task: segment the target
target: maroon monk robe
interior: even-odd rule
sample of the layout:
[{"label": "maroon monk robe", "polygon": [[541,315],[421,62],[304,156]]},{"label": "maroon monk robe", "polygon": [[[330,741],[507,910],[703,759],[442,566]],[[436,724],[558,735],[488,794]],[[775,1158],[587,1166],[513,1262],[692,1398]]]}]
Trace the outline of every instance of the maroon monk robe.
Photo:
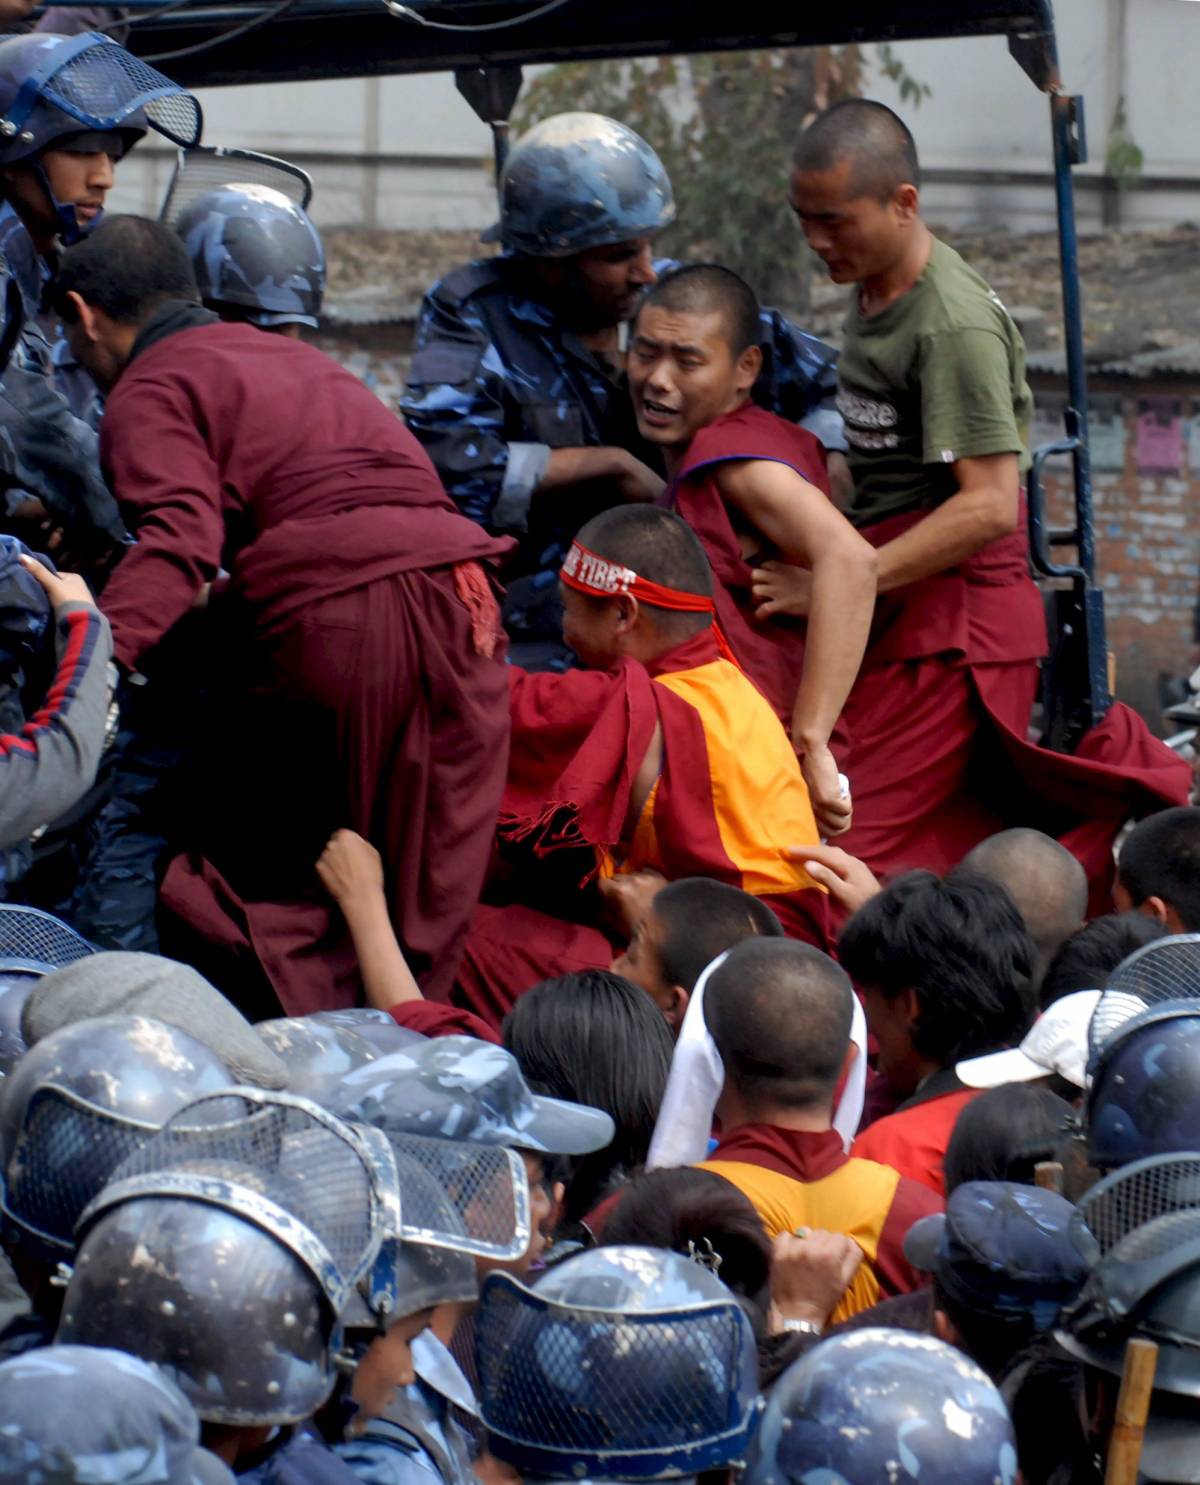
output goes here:
[{"label": "maroon monk robe", "polygon": [[[1076,854],[1089,874],[1091,914],[1111,910],[1112,845],[1125,818],[1186,801],[1190,770],[1150,733],[1139,717],[1120,703],[1081,742],[1074,755],[1057,754],[1028,742],[1027,733],[1046,638],[1041,594],[1029,577],[1024,519],[1018,529],[950,570],[880,596],[863,666],[843,712],[842,727],[850,742],[843,756],[854,799],[854,824],[837,843],[884,875],[919,866],[942,872],[957,864],[976,843],[1001,829],[1024,824],[1056,837]],[[921,520],[924,513],[905,513],[863,528],[861,533],[879,548]]]},{"label": "maroon monk robe", "polygon": [[[658,725],[662,730],[663,763],[652,797],[641,822],[652,821],[656,856],[650,863],[670,880],[700,875],[747,889],[755,881],[722,830],[732,804],[714,784],[703,719],[697,708],[654,679],[710,665],[720,657],[714,631],[708,629],[646,664],[626,659],[609,671],[571,671],[564,674],[530,674],[511,667],[512,755],[497,832],[503,845],[521,846],[540,861],[561,860],[583,888],[599,868],[600,859],[622,842],[638,770]],[[589,967],[609,967],[615,950],[582,893],[576,903],[578,921],[568,921],[528,905],[480,907],[473,922],[454,995],[454,1001],[496,1025],[518,996],[538,980]],[[773,890],[752,886],[780,919],[787,935],[828,948],[828,898],[810,886],[793,887],[781,879],[801,875],[783,864]],[[770,727],[777,727],[763,699],[739,675],[737,679]],[[777,781],[763,776],[759,804],[768,809]]]},{"label": "maroon monk robe", "polygon": [[703,428],[694,437],[668,493],[668,503],[688,523],[704,547],[714,574],[717,619],[740,666],[762,691],[785,724],[790,724],[803,666],[805,623],[784,618],[755,619],[751,588],[753,567],[779,554],[754,536],[760,548],[749,562],[743,557],[737,527],[716,480],[717,467],[725,462],[758,460],[785,464],[828,496],[829,489],[824,450],[813,434],[749,402]]},{"label": "maroon monk robe", "polygon": [[496,605],[482,566],[509,549],[457,513],[421,448],[398,419],[357,380],[312,347],[247,326],[213,323],[174,330],[155,321],[109,399],[100,442],[106,471],[137,540],[103,595],[121,664],[153,673],[154,646],[223,566],[231,575],[212,616],[224,633],[223,681],[208,702],[209,735],[197,740],[187,852],[173,860],[163,887],[164,943],[181,949],[253,1013],[298,1013],[354,1003],[359,979],[349,937],[315,880],[314,861],[331,830],[346,825],[372,840],[384,856],[394,925],[426,994],[447,994],[486,866],[505,773],[508,728],[507,689]]}]

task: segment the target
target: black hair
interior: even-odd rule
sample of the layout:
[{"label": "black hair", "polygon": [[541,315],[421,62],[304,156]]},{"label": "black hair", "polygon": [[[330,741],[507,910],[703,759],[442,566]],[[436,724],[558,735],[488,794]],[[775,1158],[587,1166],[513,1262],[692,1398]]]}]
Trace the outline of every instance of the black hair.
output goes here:
[{"label": "black hair", "polygon": [[635,1168],[644,1163],[666,1085],[673,1052],[673,1037],[660,1011],[639,987],[611,972],[597,968],[538,983],[520,997],[502,1024],[503,1041],[535,1092],[603,1109],[610,1114],[617,1128],[611,1145],[576,1162],[566,1195],[566,1220],[578,1221]]},{"label": "black hair", "polygon": [[854,995],[848,976],[829,956],[809,945],[787,939],[752,938],[736,946],[707,982],[704,999],[704,1017],[724,1064],[726,1077],[748,1102],[804,1108],[831,1101],[849,1047]]},{"label": "black hair", "polygon": [[1151,897],[1158,897],[1175,910],[1185,932],[1200,932],[1200,806],[1180,806],[1159,812],[1140,822],[1127,837],[1119,852],[1117,873],[1119,882],[1129,893],[1136,907]]},{"label": "black hair", "polygon": [[1071,1105],[1044,1086],[1023,1082],[1003,1085],[984,1091],[965,1105],[958,1116],[948,1142],[943,1165],[947,1195],[966,1181],[1006,1181],[1029,1185],[1034,1183],[1034,1168],[1038,1163],[1055,1160],[1073,1112]]},{"label": "black hair", "polygon": [[860,987],[877,989],[891,1000],[910,988],[916,991],[920,1011],[913,1027],[913,1044],[918,1054],[943,1066],[1018,1042],[1029,1026],[1033,1011],[1032,976],[1036,952],[1014,901],[1004,886],[961,866],[942,879],[926,870],[909,871],[892,882],[856,912],[839,935],[838,951],[841,964]]},{"label": "black hair", "polygon": [[891,109],[872,100],[851,97],[834,104],[811,123],[799,138],[794,162],[797,172],[828,172],[848,160],[852,165],[851,184],[855,197],[871,196],[880,201],[888,201],[902,184],[920,185],[920,171],[915,142],[909,129]]},{"label": "black hair", "polygon": [[748,349],[759,344],[762,336],[759,301],[749,284],[732,270],[714,263],[694,263],[667,272],[645,295],[639,304],[638,319],[646,309],[653,307],[684,314],[720,313],[725,322],[732,356],[735,361]]},{"label": "black hair", "polygon": [[1167,934],[1166,925],[1144,913],[1131,911],[1121,914],[1108,914],[1084,925],[1062,944],[1050,962],[1040,987],[1039,1000],[1043,1010],[1066,995],[1082,990],[1103,989],[1112,971],[1136,950]]},{"label": "black hair", "polygon": [[1039,954],[1039,965],[1044,969],[1053,953],[1085,921],[1088,899],[1087,873],[1074,855],[1052,837],[1032,828],[1007,829],[986,839],[970,851],[961,864],[1003,885],[1013,897]]},{"label": "black hair", "polygon": [[[713,595],[713,576],[705,551],[689,526],[673,512],[647,505],[618,505],[593,518],[579,532],[578,540],[599,556],[632,569],[643,578],[669,588],[706,597]],[[659,629],[682,640],[712,625],[711,614],[673,611],[642,603]]]},{"label": "black hair", "polygon": [[720,1259],[719,1276],[735,1294],[766,1307],[772,1248],[760,1215],[748,1197],[729,1181],[714,1172],[691,1167],[656,1170],[636,1177],[605,1220],[602,1235],[603,1244],[629,1244],[669,1249],[688,1256],[714,1254]]},{"label": "black hair", "polygon": [[106,217],[95,230],[65,251],[49,292],[53,309],[66,323],[75,323],[79,315],[67,296],[72,291],[120,325],[140,325],[167,300],[201,303],[188,251],[176,233],[165,225],[133,214]]},{"label": "black hair", "polygon": [[704,969],[722,953],[750,937],[783,937],[782,923],[764,901],[740,889],[705,877],[679,879],[662,888],[653,899],[652,911],[662,925],[660,957],[665,980],[691,992]]}]

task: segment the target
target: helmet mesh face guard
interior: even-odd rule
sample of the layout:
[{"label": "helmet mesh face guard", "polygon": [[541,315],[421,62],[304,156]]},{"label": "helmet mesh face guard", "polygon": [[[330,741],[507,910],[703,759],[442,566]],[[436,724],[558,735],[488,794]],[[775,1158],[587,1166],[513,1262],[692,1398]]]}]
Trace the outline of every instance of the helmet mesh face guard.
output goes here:
[{"label": "helmet mesh face guard", "polygon": [[[502,1260],[516,1259],[527,1250],[531,1233],[529,1189],[524,1163],[516,1152],[503,1147],[478,1145],[421,1136],[393,1134],[387,1136],[396,1158],[400,1187],[401,1236],[404,1240]],[[432,1180],[412,1179],[416,1171],[424,1171]]]},{"label": "helmet mesh face guard", "polygon": [[754,1342],[748,1322],[733,1298],[684,1308],[636,1313],[576,1308],[548,1300],[504,1274],[493,1274],[485,1285],[476,1324],[480,1408],[493,1452],[523,1470],[552,1477],[611,1476],[640,1479],[719,1468],[743,1457],[756,1415],[757,1373]]},{"label": "helmet mesh face guard", "polygon": [[141,111],[153,128],[177,145],[188,147],[198,143],[202,129],[202,115],[198,101],[165,76],[101,33],[89,32],[56,49],[24,82],[0,126],[0,133],[7,138],[19,133],[39,100],[78,120],[83,130],[111,131],[135,111]]},{"label": "helmet mesh face guard", "polygon": [[62,1258],[73,1250],[72,1233],[81,1212],[97,1194],[119,1164],[144,1145],[164,1121],[198,1095],[227,1085],[230,1076],[216,1054],[178,1029],[144,1016],[107,1016],[68,1025],[41,1040],[24,1055],[4,1082],[0,1110],[0,1171],[3,1175],[2,1209],[34,1248],[53,1258]]},{"label": "helmet mesh face guard", "polygon": [[1118,1249],[1121,1257],[1156,1258],[1168,1252],[1177,1240],[1170,1237],[1173,1225],[1181,1235],[1194,1229],[1200,1234],[1200,1153],[1156,1156],[1130,1165],[1094,1185],[1081,1199],[1072,1221],[1075,1244],[1087,1256],[1089,1234],[1101,1258]]},{"label": "helmet mesh face guard", "polygon": [[356,1131],[312,1102],[289,1095],[242,1090],[196,1100],[167,1122],[158,1133],[115,1171],[109,1184],[83,1215],[81,1229],[112,1205],[144,1195],[193,1196],[249,1219],[291,1247],[307,1264],[320,1283],[335,1313],[340,1312],[355,1284],[368,1273],[389,1226],[388,1213],[395,1186],[395,1173],[381,1168],[378,1152],[361,1139]]},{"label": "helmet mesh face guard", "polygon": [[386,1326],[402,1316],[446,1302],[476,1298],[475,1256],[511,1261],[526,1252],[531,1234],[528,1183],[522,1159],[511,1150],[417,1136],[389,1136],[370,1126],[358,1126],[367,1143],[383,1142],[395,1171],[397,1201],[389,1233],[369,1277],[359,1285],[342,1316],[348,1327]]},{"label": "helmet mesh face guard", "polygon": [[280,159],[251,150],[198,146],[180,150],[172,178],[158,218],[173,228],[192,202],[206,193],[235,181],[263,186],[279,191],[304,211],[310,203],[313,192],[311,177],[299,167]]},{"label": "helmet mesh face guard", "polygon": [[51,1087],[37,1091],[30,1101],[21,1138],[4,1175],[3,1211],[46,1253],[62,1258],[73,1251],[73,1232],[82,1210],[101,1190],[115,1168],[153,1136],[156,1127],[131,1122],[98,1109],[63,1089]]},{"label": "helmet mesh face guard", "polygon": [[24,969],[43,974],[94,954],[96,950],[70,927],[51,915],[32,908],[8,904],[0,905],[0,969]]},{"label": "helmet mesh face guard", "polygon": [[1096,1006],[1089,1028],[1089,1071],[1094,1072],[1097,1058],[1127,1023],[1166,1002],[1200,1001],[1200,933],[1158,939],[1135,951],[1114,970]]},{"label": "helmet mesh face guard", "polygon": [[1127,1166],[1102,1181],[1084,1197],[1075,1216],[1073,1238],[1081,1252],[1095,1259],[1091,1274],[1078,1300],[1066,1312],[1057,1339],[1070,1353],[1119,1375],[1126,1343],[1133,1334],[1155,1341],[1159,1347],[1155,1389],[1200,1397],[1200,1153],[1190,1152],[1175,1156],[1152,1157]]}]

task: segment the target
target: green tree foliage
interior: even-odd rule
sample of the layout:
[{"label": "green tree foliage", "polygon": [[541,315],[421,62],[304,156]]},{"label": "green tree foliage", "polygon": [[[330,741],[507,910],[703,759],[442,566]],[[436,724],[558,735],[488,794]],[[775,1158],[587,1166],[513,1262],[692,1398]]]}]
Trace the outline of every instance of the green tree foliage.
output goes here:
[{"label": "green tree foliage", "polygon": [[[515,120],[519,129],[551,114],[571,110],[595,111],[617,117],[644,136],[659,153],[671,177],[678,206],[677,224],[660,239],[663,253],[723,261],[743,274],[765,301],[802,312],[808,302],[812,263],[788,203],[788,167],[798,134],[812,117],[843,97],[860,95],[868,79],[868,66],[860,46],[774,50],[559,65],[539,75],[525,92]],[[897,83],[903,100],[917,106],[929,90],[910,76],[888,46],[875,51],[877,71]]]}]

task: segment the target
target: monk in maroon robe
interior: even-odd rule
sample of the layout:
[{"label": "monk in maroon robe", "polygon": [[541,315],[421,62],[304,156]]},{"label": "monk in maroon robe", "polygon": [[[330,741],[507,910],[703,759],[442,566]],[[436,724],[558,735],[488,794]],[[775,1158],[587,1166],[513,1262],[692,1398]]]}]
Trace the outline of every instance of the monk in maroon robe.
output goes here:
[{"label": "monk in maroon robe", "polygon": [[300,1013],[355,1003],[359,990],[353,948],[315,879],[314,864],[333,828],[348,826],[376,844],[387,866],[393,926],[427,996],[447,995],[488,860],[505,774],[508,737],[507,685],[498,610],[486,569],[509,547],[457,513],[420,447],[397,418],[357,380],[312,347],[244,325],[224,324],[199,306],[183,244],[165,228],[136,217],[113,218],[64,256],[57,298],[71,346],[109,395],[100,446],[107,474],[136,540],[103,595],[120,667],[152,677],[158,642],[209,590],[219,672],[207,702],[209,733],[198,739],[185,851],[171,862],[163,887],[164,945],[183,952],[254,1014]]},{"label": "monk in maroon robe", "polygon": [[[753,292],[737,275],[718,265],[697,264],[674,270],[646,294],[634,324],[628,360],[630,389],[641,437],[660,447],[671,481],[667,500],[699,537],[714,573],[717,617],[735,659],[789,728],[822,834],[838,834],[850,823],[852,804],[842,787],[830,742],[865,649],[875,594],[875,555],[829,499],[823,450],[812,435],[749,403],[761,365],[758,306]],[[812,598],[806,623],[756,616],[752,590],[753,565],[774,556],[802,565],[810,579]]]},{"label": "monk in maroon robe", "polygon": [[[1076,851],[1091,876],[1093,907],[1103,911],[1111,875],[1111,843],[1125,819],[1186,798],[1189,770],[1151,736],[1139,717],[1118,704],[1068,758],[1030,745],[1027,735],[1046,638],[1041,596],[1029,576],[1021,487],[1031,400],[1020,333],[994,292],[952,248],[934,238],[919,216],[919,168],[911,133],[887,107],[864,100],[847,100],[824,113],[802,136],[791,182],[791,201],[809,242],[836,282],[854,286],[839,363],[839,409],[844,417],[854,491],[847,515],[877,550],[879,598],[862,669],[844,708],[845,764],[856,806],[853,827],[838,843],[881,873],[918,865],[940,871],[953,865],[978,841],[1008,825],[1028,824],[1055,835]],[[802,616],[811,605],[811,583],[800,569],[771,561],[756,575],[755,590],[766,613]]]}]

